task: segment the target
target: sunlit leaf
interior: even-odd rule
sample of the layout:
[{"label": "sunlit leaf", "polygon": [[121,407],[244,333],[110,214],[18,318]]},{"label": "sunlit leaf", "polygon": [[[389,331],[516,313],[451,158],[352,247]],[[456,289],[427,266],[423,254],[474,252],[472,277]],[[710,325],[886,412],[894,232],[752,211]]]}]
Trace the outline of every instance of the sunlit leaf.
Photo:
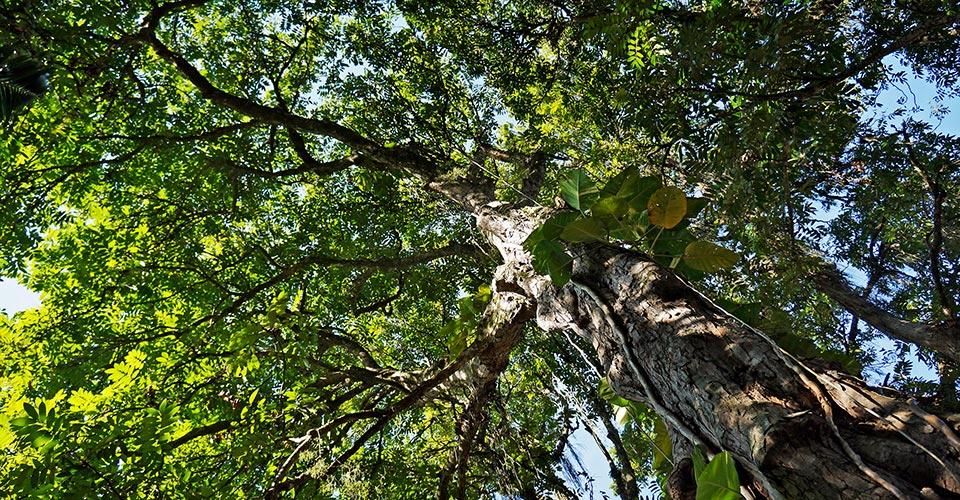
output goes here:
[{"label": "sunlit leaf", "polygon": [[697,489],[696,500],[738,500],[740,496],[739,490],[740,484],[734,461],[729,452],[723,452],[716,455],[696,477]]},{"label": "sunlit leaf", "polygon": [[666,186],[659,189],[653,193],[647,203],[647,208],[651,224],[667,229],[673,228],[683,220],[687,210],[687,204],[686,197],[682,191],[678,188],[673,186]]},{"label": "sunlit leaf", "polygon": [[699,240],[690,243],[684,251],[683,256],[684,262],[689,266],[694,269],[706,272],[714,272],[732,267],[740,257],[734,252],[707,241]]},{"label": "sunlit leaf", "polygon": [[573,169],[567,171],[560,182],[561,195],[566,202],[573,208],[577,210],[584,211],[588,209],[599,197],[599,191],[595,182],[591,179],[580,169]]}]

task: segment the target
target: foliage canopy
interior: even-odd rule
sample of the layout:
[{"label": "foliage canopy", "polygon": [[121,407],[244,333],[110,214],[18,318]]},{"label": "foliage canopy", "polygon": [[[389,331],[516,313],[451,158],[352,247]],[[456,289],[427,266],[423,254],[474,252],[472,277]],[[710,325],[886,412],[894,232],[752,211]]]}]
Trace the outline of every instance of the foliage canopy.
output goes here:
[{"label": "foliage canopy", "polygon": [[[0,7],[0,42],[17,41],[49,69],[49,91],[10,121],[0,142],[0,273],[21,278],[42,295],[42,307],[0,319],[0,489],[4,494],[142,496],[259,496],[282,484],[309,496],[423,498],[445,492],[459,496],[581,494],[577,459],[565,444],[578,426],[612,440],[611,464],[620,493],[637,477],[668,473],[663,424],[646,408],[605,400],[583,342],[527,325],[490,389],[478,392],[448,376],[475,358],[497,257],[475,227],[464,185],[490,189],[501,202],[558,209],[526,242],[538,270],[561,285],[569,279],[569,244],[598,241],[635,247],[674,269],[743,320],[776,335],[786,350],[863,371],[934,406],[956,404],[956,352],[932,341],[917,347],[919,360],[940,370],[942,386],[910,377],[911,324],[930,335],[956,335],[960,319],[960,139],[888,107],[877,109],[877,97],[916,73],[938,87],[939,99],[959,98],[960,16],[951,2],[683,1],[278,1],[68,2],[49,0]],[[704,467],[727,485],[736,484],[721,454]],[[612,424],[618,407],[631,408],[625,427]],[[850,283],[836,264],[866,276]],[[898,340],[891,350],[872,341],[885,335]]]}]

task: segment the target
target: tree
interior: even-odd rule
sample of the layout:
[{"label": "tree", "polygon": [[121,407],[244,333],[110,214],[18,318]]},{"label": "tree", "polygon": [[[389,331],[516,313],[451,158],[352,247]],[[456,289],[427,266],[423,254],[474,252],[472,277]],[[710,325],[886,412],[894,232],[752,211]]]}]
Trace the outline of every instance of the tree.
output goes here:
[{"label": "tree", "polygon": [[[922,123],[863,113],[881,91],[905,79],[890,58],[937,83],[943,97],[956,96],[960,14],[948,3],[825,5],[821,3],[532,1],[334,2],[312,3],[178,0],[159,4],[5,6],[0,22],[49,60],[51,94],[35,103],[4,139],[2,266],[42,293],[43,307],[4,320],[0,345],[5,360],[0,428],[5,493],[18,495],[191,496],[481,497],[494,495],[575,497],[583,492],[567,441],[579,425],[614,448],[604,451],[619,495],[638,498],[640,477],[657,474],[671,498],[944,497],[960,494],[960,443],[954,427],[960,274],[958,139]],[[858,377],[885,353],[868,342],[881,334],[900,342],[894,387],[872,387]],[[939,387],[909,378],[910,345],[941,372]],[[847,279],[837,265],[863,270],[865,282]]]}]

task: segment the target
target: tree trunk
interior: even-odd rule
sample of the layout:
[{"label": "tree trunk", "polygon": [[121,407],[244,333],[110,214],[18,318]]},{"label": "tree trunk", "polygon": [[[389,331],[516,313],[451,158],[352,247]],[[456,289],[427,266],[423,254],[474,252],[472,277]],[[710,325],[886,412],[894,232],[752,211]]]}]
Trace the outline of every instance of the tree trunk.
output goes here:
[{"label": "tree trunk", "polygon": [[777,347],[768,337],[734,318],[664,268],[638,253],[603,245],[575,248],[574,281],[560,288],[535,272],[521,243],[548,213],[543,209],[485,208],[480,211],[477,225],[505,259],[495,288],[523,291],[537,303],[537,324],[548,330],[569,329],[588,339],[597,351],[613,389],[626,398],[648,404],[689,442],[702,445],[708,454],[729,451],[736,458],[746,491],[772,498],[932,498],[960,495],[960,442],[950,425],[892,393],[883,394],[854,378],[820,364],[799,361]]}]

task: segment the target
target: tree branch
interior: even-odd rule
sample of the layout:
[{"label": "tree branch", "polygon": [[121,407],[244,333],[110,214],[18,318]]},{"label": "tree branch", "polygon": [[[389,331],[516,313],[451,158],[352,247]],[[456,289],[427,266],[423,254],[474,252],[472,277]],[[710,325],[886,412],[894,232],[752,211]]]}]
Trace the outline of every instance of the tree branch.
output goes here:
[{"label": "tree branch", "polygon": [[[424,397],[462,369],[471,360],[497,355],[503,348],[504,340],[518,335],[533,312],[528,299],[518,294],[509,292],[501,292],[495,294],[485,312],[483,323],[483,332],[476,341],[458,355],[456,359],[425,380],[409,393],[387,409],[378,411],[379,419],[364,431],[354,442],[352,446],[335,458],[322,475],[327,476],[331,475],[351,457],[364,446],[367,441],[383,429],[393,418],[422,401]],[[267,493],[267,498],[275,498],[282,492],[296,488],[313,478],[309,471],[288,480],[283,480],[290,466],[280,469]]]},{"label": "tree branch", "polygon": [[252,128],[263,126],[262,123],[255,121],[247,121],[218,127],[205,131],[182,135],[168,134],[155,134],[143,136],[135,136],[120,134],[113,134],[86,136],[81,138],[87,139],[104,140],[113,139],[128,140],[143,143],[153,143],[209,141],[214,140],[231,134],[235,132]]},{"label": "tree branch", "polygon": [[818,289],[871,326],[893,338],[918,345],[932,350],[956,362],[960,362],[960,336],[955,329],[928,324],[906,321],[888,312],[856,293],[836,268],[831,265],[823,267],[811,276]]},{"label": "tree branch", "polygon": [[932,216],[933,228],[927,236],[926,241],[929,248],[929,257],[930,271],[941,307],[941,311],[954,327],[960,327],[956,309],[953,299],[946,289],[941,272],[940,263],[943,244],[943,207],[947,194],[943,189],[938,178],[934,178],[926,172],[914,149],[912,144],[908,142],[906,146],[911,165],[925,183],[932,203]]},{"label": "tree branch", "polygon": [[293,176],[308,173],[314,173],[323,176],[337,172],[358,164],[364,156],[355,154],[334,160],[323,162],[310,157],[297,167],[276,171],[266,170],[235,164],[231,164],[231,168],[241,172],[257,176],[263,178],[277,178]]},{"label": "tree branch", "polygon": [[322,255],[316,255],[308,256],[293,264],[283,269],[273,277],[261,283],[242,294],[229,306],[219,313],[205,316],[195,321],[193,325],[198,325],[211,320],[217,320],[234,312],[247,302],[255,297],[260,293],[292,277],[310,267],[317,265],[383,269],[387,270],[405,268],[421,264],[445,257],[457,256],[470,257],[477,257],[485,254],[476,246],[453,243],[444,247],[413,255],[389,258],[371,259],[347,259]]},{"label": "tree branch", "polygon": [[[442,195],[474,211],[493,200],[491,187],[475,181],[451,180],[440,179],[442,172],[438,162],[434,161],[414,143],[392,147],[386,147],[345,126],[333,121],[302,116],[287,111],[282,103],[280,108],[268,106],[231,93],[218,88],[181,54],[173,50],[159,39],[156,33],[157,25],[164,16],[203,4],[207,0],[185,0],[159,6],[146,16],[144,24],[139,32],[120,41],[126,43],[146,44],[154,50],[160,58],[172,64],[200,92],[201,96],[212,103],[226,108],[265,124],[276,124],[284,127],[290,132],[294,147],[305,163],[304,169],[309,170],[306,166],[313,163],[302,156],[307,150],[298,137],[298,132],[307,132],[339,141],[373,162],[393,170],[404,170],[414,175],[423,182],[426,188]],[[325,166],[332,169],[342,168],[341,164]]]},{"label": "tree branch", "polygon": [[[171,50],[155,34],[156,22],[147,24],[136,37],[146,43],[163,59],[173,64],[199,91],[204,98],[212,102],[264,123],[282,125],[335,139],[359,151],[374,154],[378,153],[383,149],[379,144],[364,137],[360,134],[333,121],[304,117],[243,98],[222,90],[214,85],[195,67],[180,54]],[[183,3],[197,5],[204,0],[191,0]]]},{"label": "tree branch", "polygon": [[187,443],[188,442],[199,437],[215,434],[224,430],[228,430],[234,425],[235,421],[231,420],[224,420],[193,429],[182,436],[165,444],[164,447],[167,450],[172,450]]},{"label": "tree branch", "polygon": [[887,56],[895,53],[919,41],[936,30],[949,26],[960,21],[960,16],[946,14],[934,18],[920,25],[889,44],[876,47],[861,59],[841,72],[833,75],[823,77],[800,88],[796,89],[767,93],[755,93],[731,91],[716,89],[689,89],[713,94],[737,96],[742,96],[756,102],[760,102],[796,98],[807,98],[815,95],[821,91],[855,76],[862,72],[872,65],[877,63]]}]

